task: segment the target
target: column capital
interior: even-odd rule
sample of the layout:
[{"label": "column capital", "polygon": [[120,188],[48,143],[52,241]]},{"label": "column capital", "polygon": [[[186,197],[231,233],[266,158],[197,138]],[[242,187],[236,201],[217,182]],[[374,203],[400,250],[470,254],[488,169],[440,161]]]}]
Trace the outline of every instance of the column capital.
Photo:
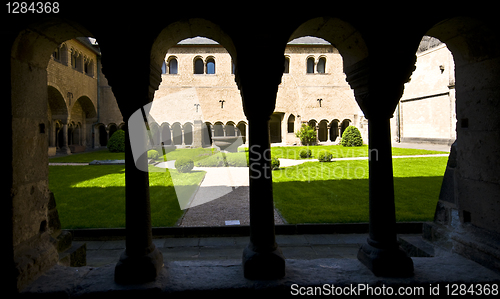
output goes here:
[{"label": "column capital", "polygon": [[[357,102],[367,119],[374,118],[388,119],[393,117],[394,111],[403,93],[405,83],[409,81],[410,76],[415,69],[416,55],[410,55],[403,57],[399,56],[394,59],[380,59],[374,62],[366,58],[353,65],[344,68],[346,79],[353,90]],[[389,61],[395,61],[391,65]]]}]

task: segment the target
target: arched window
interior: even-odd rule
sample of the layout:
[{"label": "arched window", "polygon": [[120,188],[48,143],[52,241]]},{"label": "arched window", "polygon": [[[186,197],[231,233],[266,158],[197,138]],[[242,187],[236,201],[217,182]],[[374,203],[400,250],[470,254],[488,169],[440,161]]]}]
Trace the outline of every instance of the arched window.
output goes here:
[{"label": "arched window", "polygon": [[178,63],[176,58],[170,58],[169,60],[168,71],[169,69],[169,74],[178,74]]},{"label": "arched window", "polygon": [[202,59],[200,58],[196,58],[194,64],[194,74],[204,74],[204,64]]},{"label": "arched window", "polygon": [[317,67],[317,73],[325,73],[326,71],[326,59],[325,57],[321,57],[318,62]]},{"label": "arched window", "polygon": [[295,117],[293,114],[291,114],[288,119],[288,123],[287,130],[288,133],[294,133],[294,129]]},{"label": "arched window", "polygon": [[307,73],[314,73],[314,59],[313,57],[309,57],[307,60]]},{"label": "arched window", "polygon": [[209,58],[207,61],[207,68],[206,73],[209,74],[215,74],[215,60],[213,58]]},{"label": "arched window", "polygon": [[289,57],[285,57],[284,72],[285,73],[289,73],[289,69],[290,59]]}]

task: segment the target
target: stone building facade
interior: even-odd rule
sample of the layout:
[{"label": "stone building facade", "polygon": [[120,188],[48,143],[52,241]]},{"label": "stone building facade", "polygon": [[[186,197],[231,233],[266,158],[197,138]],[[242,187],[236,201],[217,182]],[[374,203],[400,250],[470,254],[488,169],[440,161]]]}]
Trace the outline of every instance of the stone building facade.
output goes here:
[{"label": "stone building facade", "polygon": [[[242,136],[245,143],[248,132],[248,122],[244,114],[241,97],[235,81],[234,62],[225,48],[213,40],[201,37],[197,37],[182,41],[168,50],[162,68],[162,81],[155,95],[150,113],[155,119],[164,143],[168,145],[185,146],[206,146],[211,144],[210,136]],[[294,135],[303,122],[316,128],[318,142],[338,142],[343,131],[349,125],[362,126],[362,114],[355,101],[353,93],[346,81],[342,66],[342,58],[337,49],[323,39],[312,37],[302,37],[289,42],[285,51],[285,63],[283,77],[277,93],[276,107],[269,124],[271,143],[286,144],[300,144],[300,140]],[[254,65],[265,73],[266,65],[257,60]],[[367,135],[366,126],[363,132]]]},{"label": "stone building facade", "polygon": [[405,84],[404,92],[391,123],[393,140],[401,142],[446,144],[450,145],[456,140],[455,78],[455,69],[453,55],[443,42],[433,37],[424,36],[417,51],[416,69],[412,74],[409,82]]},{"label": "stone building facade", "polygon": [[116,100],[106,79],[102,72],[100,52],[95,39],[80,37],[61,43],[54,51],[48,63],[47,70],[48,98],[48,147],[49,156],[55,155],[57,151],[68,154],[105,146],[108,139],[123,123],[123,119],[117,105]]}]

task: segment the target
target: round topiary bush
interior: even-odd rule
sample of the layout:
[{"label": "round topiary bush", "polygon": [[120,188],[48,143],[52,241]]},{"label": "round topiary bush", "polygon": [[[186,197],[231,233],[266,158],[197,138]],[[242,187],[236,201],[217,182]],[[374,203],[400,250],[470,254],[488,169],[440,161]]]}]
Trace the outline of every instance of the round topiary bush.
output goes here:
[{"label": "round topiary bush", "polygon": [[108,150],[111,152],[125,152],[125,131],[121,130],[117,130],[111,137],[108,141],[107,146]]},{"label": "round topiary bush", "polygon": [[321,162],[330,162],[333,156],[329,151],[321,151],[318,156],[318,160]]},{"label": "round topiary bush", "polygon": [[271,160],[271,168],[272,170],[279,169],[280,163],[279,159],[274,157]]},{"label": "round topiary bush", "polygon": [[161,155],[157,152],[159,151],[153,150],[149,150],[147,154],[148,158],[148,159],[157,160],[160,156]]},{"label": "round topiary bush", "polygon": [[348,147],[355,146],[362,146],[363,142],[360,131],[357,128],[353,126],[348,126],[343,133],[341,142],[342,146]]},{"label": "round topiary bush", "polygon": [[308,158],[312,156],[312,154],[311,150],[307,149],[303,149],[299,152],[299,156],[302,158]]},{"label": "round topiary bush", "polygon": [[175,161],[175,168],[181,173],[185,173],[189,172],[193,169],[194,165],[194,163],[192,159],[186,158],[180,158]]}]

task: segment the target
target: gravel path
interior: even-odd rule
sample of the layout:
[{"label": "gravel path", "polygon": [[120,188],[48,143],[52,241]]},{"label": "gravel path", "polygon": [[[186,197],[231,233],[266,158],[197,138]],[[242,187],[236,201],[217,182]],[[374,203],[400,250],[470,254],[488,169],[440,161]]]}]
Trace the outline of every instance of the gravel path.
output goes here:
[{"label": "gravel path", "polygon": [[[230,220],[239,220],[240,225],[249,225],[249,187],[246,186],[236,187],[235,190],[219,198],[204,204],[187,209],[179,225],[183,227],[202,226],[226,226],[225,221]],[[275,224],[284,224],[283,220],[275,210]]]}]

